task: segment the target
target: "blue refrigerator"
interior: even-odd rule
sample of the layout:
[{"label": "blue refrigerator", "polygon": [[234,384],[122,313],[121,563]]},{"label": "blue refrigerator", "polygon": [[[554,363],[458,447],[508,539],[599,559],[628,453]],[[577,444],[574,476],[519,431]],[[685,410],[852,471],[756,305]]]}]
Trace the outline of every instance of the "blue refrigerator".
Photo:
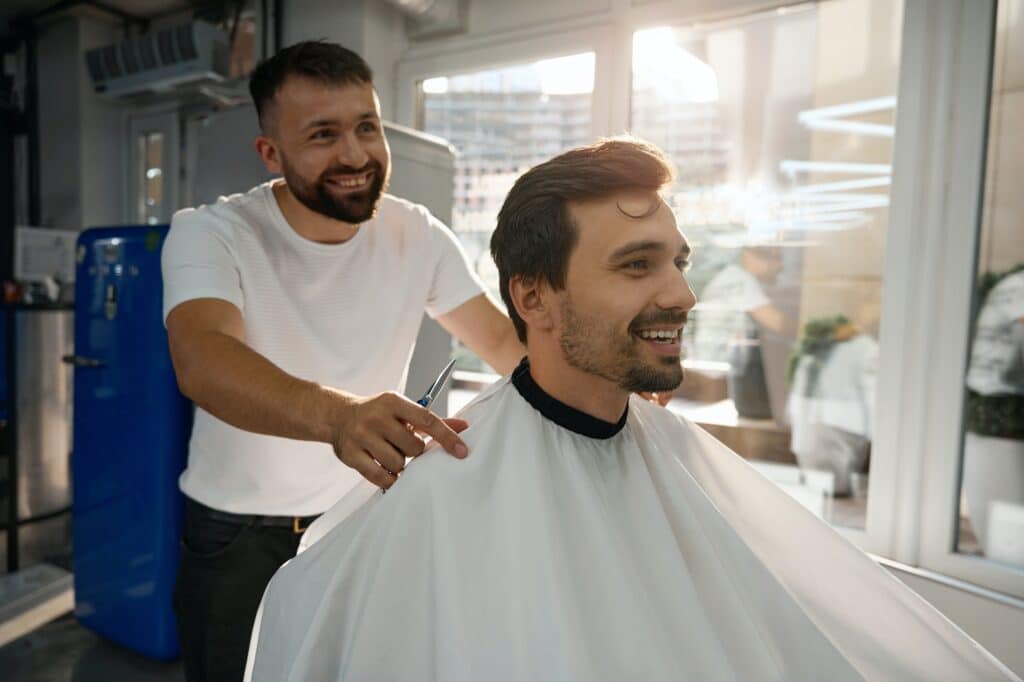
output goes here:
[{"label": "blue refrigerator", "polygon": [[183,498],[176,483],[185,466],[193,406],[177,389],[162,320],[162,284],[159,256],[168,226],[130,226],[88,229],[81,234],[77,245],[74,373],[74,420],[72,464],[75,613],[80,623],[112,641],[156,659],[170,660],[179,654],[172,599],[183,516]]}]

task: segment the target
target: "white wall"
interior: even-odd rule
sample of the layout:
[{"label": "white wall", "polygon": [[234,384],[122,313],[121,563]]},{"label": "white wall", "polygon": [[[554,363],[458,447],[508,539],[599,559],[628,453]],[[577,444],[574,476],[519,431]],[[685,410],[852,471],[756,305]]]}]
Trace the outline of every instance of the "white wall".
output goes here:
[{"label": "white wall", "polygon": [[75,71],[78,81],[81,153],[80,163],[81,175],[82,224],[86,227],[118,224],[122,222],[124,199],[122,156],[126,138],[124,116],[125,104],[104,99],[94,93],[85,66],[83,54],[85,50],[119,41],[122,37],[118,27],[83,17],[79,23],[79,56]]},{"label": "white wall", "polygon": [[86,49],[118,40],[121,34],[116,27],[88,17],[66,16],[40,27],[39,54],[39,101],[41,224],[58,228],[80,230],[88,226],[121,223],[123,182],[121,154],[124,143],[122,105],[104,100],[93,93],[86,70],[83,54]]},{"label": "white wall", "polygon": [[391,120],[394,116],[396,93],[396,65],[406,45],[404,16],[396,9],[381,0],[353,0],[325,3],[321,0],[288,0],[285,4],[283,22],[284,47],[303,40],[325,39],[340,44],[362,55],[374,72],[375,84],[380,98],[384,118]]},{"label": "white wall", "polygon": [[38,46],[39,102],[39,132],[41,221],[43,225],[64,229],[80,229],[82,222],[82,211],[80,193],[80,163],[81,155],[80,132],[81,120],[76,67],[79,59],[79,35],[77,19],[64,18],[41,28]]}]

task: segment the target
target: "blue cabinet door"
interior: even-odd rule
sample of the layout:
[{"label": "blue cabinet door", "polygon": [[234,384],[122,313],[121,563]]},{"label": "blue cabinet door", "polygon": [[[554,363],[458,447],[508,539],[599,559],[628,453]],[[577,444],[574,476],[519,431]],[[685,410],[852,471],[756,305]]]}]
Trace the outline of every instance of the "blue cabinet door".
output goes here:
[{"label": "blue cabinet door", "polygon": [[177,480],[185,465],[192,415],[192,405],[178,392],[162,320],[162,283],[159,254],[167,231],[166,225],[88,229],[78,240],[76,282],[73,477],[73,526],[76,615],[81,623],[113,641],[155,658],[170,659],[178,654],[178,642],[171,603],[184,507]]}]

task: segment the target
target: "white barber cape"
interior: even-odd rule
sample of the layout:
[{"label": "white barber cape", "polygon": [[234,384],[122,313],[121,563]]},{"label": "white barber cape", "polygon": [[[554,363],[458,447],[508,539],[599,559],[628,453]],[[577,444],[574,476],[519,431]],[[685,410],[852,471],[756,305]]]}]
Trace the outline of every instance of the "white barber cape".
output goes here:
[{"label": "white barber cape", "polygon": [[498,381],[464,410],[469,458],[460,461],[436,449],[415,460],[386,495],[364,482],[310,527],[298,556],[283,566],[268,585],[254,629],[245,679],[255,682],[416,681],[457,682],[537,681],[820,680],[1005,680],[1017,677],[926,602],[694,424],[633,396],[619,425],[600,421],[558,402],[536,387],[525,363],[510,377]]}]

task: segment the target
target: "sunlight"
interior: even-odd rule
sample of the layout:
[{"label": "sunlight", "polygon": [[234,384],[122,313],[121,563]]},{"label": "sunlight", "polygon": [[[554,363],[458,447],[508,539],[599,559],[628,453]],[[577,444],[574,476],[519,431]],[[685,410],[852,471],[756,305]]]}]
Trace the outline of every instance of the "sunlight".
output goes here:
[{"label": "sunlight", "polygon": [[445,94],[448,90],[448,77],[436,77],[427,79],[422,82],[422,89],[424,93],[431,94]]},{"label": "sunlight", "polygon": [[595,56],[593,52],[537,61],[533,67],[539,72],[541,79],[541,86],[543,94],[574,94],[589,93],[593,92]]},{"label": "sunlight", "polygon": [[636,32],[634,36],[633,57],[633,69],[636,90],[653,89],[658,97],[670,101],[713,102],[718,100],[718,80],[712,68],[686,50],[678,42],[671,27],[659,27]]}]

